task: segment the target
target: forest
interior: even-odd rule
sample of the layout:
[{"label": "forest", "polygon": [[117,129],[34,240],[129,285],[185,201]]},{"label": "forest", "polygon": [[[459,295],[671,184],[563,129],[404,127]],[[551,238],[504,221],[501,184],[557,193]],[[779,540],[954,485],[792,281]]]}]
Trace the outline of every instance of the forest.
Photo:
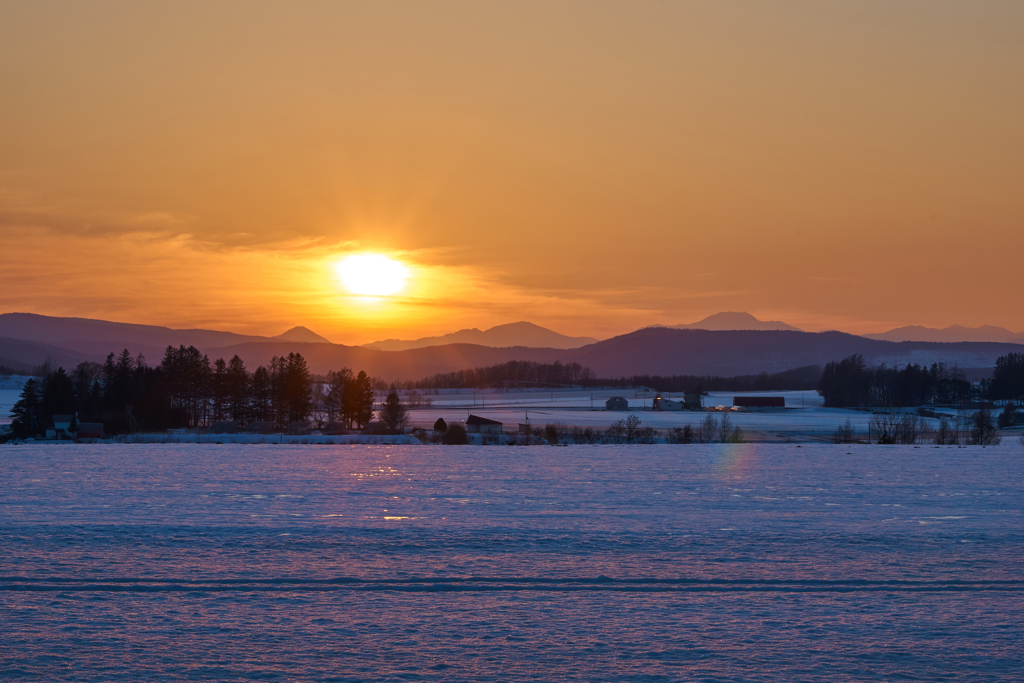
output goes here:
[{"label": "forest", "polygon": [[826,407],[878,407],[889,408],[927,405],[957,407],[1000,401],[1021,402],[1024,398],[1024,354],[1011,353],[998,359],[991,379],[984,379],[976,385],[966,380],[956,368],[937,363],[927,367],[910,363],[903,368],[883,366],[868,368],[862,356],[856,354],[842,360],[828,363],[822,371],[817,387]]},{"label": "forest", "polygon": [[151,368],[142,356],[134,357],[126,350],[119,355],[109,354],[105,363],[80,363],[70,374],[61,368],[43,373],[42,379],[28,379],[12,414],[12,436],[34,436],[53,424],[53,415],[77,414],[79,422],[102,422],[107,433],[118,434],[134,431],[205,427],[217,422],[234,422],[241,426],[259,421],[280,430],[309,420],[317,408],[319,420],[345,427],[363,428],[373,417],[373,381],[363,372],[354,373],[347,368],[328,373],[325,378],[313,378],[301,353],[291,353],[274,359],[250,373],[237,355],[226,362],[223,358],[212,361],[193,346],[168,347],[160,364]]}]

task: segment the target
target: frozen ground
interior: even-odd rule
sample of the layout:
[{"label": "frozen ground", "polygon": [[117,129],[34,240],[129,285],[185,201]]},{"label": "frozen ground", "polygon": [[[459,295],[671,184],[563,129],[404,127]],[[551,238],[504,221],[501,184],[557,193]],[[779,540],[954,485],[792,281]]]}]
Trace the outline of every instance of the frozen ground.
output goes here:
[{"label": "frozen ground", "polygon": [[516,680],[643,681],[666,680],[1019,680],[1024,663],[1024,578],[1024,449],[1015,443],[992,448],[958,448],[747,444],[702,446],[527,447],[146,445],[0,446],[0,610],[4,629],[0,665],[4,680]]}]

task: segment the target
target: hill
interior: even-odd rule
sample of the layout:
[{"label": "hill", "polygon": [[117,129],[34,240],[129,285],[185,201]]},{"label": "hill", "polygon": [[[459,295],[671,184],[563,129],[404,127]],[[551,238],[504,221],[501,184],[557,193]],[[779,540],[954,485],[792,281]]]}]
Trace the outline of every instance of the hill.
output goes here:
[{"label": "hill", "polygon": [[[40,364],[48,358],[69,370],[83,360],[102,362],[108,353],[126,348],[134,355],[142,353],[151,365],[158,363],[167,344],[194,344],[213,359],[239,355],[251,370],[277,356],[297,351],[303,354],[314,374],[347,367],[387,380],[420,379],[431,375],[515,360],[542,362],[577,362],[592,369],[597,376],[611,378],[641,374],[664,375],[682,374],[731,376],[764,372],[774,373],[810,365],[820,365],[860,352],[870,365],[942,362],[962,368],[993,368],[996,358],[1010,352],[1024,352],[1024,345],[992,342],[896,342],[869,339],[839,332],[762,331],[750,330],[714,331],[695,329],[648,328],[574,349],[499,347],[462,343],[389,351],[321,342],[309,342],[237,335],[204,330],[176,330],[91,321],[71,325],[72,333],[85,336],[82,330],[95,332],[93,340],[62,339],[57,343],[24,337],[34,332],[51,339],[68,326],[42,324],[49,320],[63,321],[79,319],[46,319],[40,316],[23,318],[33,325],[18,331],[22,338],[0,338],[0,364],[23,370]],[[10,315],[0,317],[3,331],[11,331]],[[223,340],[241,338],[245,341],[223,345]]]},{"label": "hill", "polygon": [[768,331],[802,331],[797,328],[780,321],[762,321],[747,312],[721,312],[694,323],[671,326],[671,329],[697,329],[713,331],[747,330]]},{"label": "hill", "polygon": [[883,333],[875,334],[866,334],[862,336],[872,339],[899,342],[906,341],[955,342],[983,342],[1024,343],[1024,333],[1015,333],[1001,327],[987,325],[973,328],[956,325],[944,328],[932,328],[914,325],[896,328]]},{"label": "hill", "polygon": [[466,329],[440,336],[426,337],[415,340],[404,340],[390,339],[362,345],[366,348],[384,351],[397,351],[449,344],[473,344],[491,347],[523,347],[565,349],[577,348],[596,342],[596,339],[588,337],[570,337],[526,321],[500,325],[482,331],[476,328]]},{"label": "hill", "polygon": [[781,371],[809,365],[820,365],[857,353],[862,354],[869,365],[943,362],[965,368],[993,367],[996,359],[1007,352],[1024,352],[1024,345],[1002,343],[965,343],[943,344],[924,342],[893,342],[874,340],[841,332],[737,331],[677,330],[668,328],[649,328],[587,346],[572,353],[572,359],[594,370],[598,376],[613,377],[641,374],[705,374],[734,375]]},{"label": "hill", "polygon": [[167,327],[114,322],[82,318],[53,317],[27,313],[0,313],[0,337],[11,339],[31,340],[70,348],[79,343],[108,343],[140,345],[163,350],[168,345],[194,345],[198,347],[211,347],[265,340],[270,338],[203,329],[173,329]]}]

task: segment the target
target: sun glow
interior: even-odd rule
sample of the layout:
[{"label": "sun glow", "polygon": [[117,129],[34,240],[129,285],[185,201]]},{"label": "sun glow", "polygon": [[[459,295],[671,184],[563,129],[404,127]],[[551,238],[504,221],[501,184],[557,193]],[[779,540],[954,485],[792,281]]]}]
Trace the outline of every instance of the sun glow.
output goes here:
[{"label": "sun glow", "polygon": [[409,272],[405,265],[395,260],[377,254],[367,253],[348,256],[337,264],[336,269],[345,288],[353,294],[364,296],[386,296],[396,294],[404,289]]}]

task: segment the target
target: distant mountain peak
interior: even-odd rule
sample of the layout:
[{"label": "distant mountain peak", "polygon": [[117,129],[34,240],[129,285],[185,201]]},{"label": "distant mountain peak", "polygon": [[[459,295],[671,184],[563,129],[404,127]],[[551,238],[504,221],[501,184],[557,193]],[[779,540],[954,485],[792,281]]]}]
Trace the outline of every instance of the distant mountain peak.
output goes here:
[{"label": "distant mountain peak", "polygon": [[698,322],[671,326],[675,329],[699,329],[716,331],[739,330],[774,331],[803,331],[797,328],[780,321],[762,321],[747,312],[721,312],[709,316]]},{"label": "distant mountain peak", "polygon": [[273,338],[275,339],[303,343],[332,343],[331,341],[303,326],[297,326]]}]

